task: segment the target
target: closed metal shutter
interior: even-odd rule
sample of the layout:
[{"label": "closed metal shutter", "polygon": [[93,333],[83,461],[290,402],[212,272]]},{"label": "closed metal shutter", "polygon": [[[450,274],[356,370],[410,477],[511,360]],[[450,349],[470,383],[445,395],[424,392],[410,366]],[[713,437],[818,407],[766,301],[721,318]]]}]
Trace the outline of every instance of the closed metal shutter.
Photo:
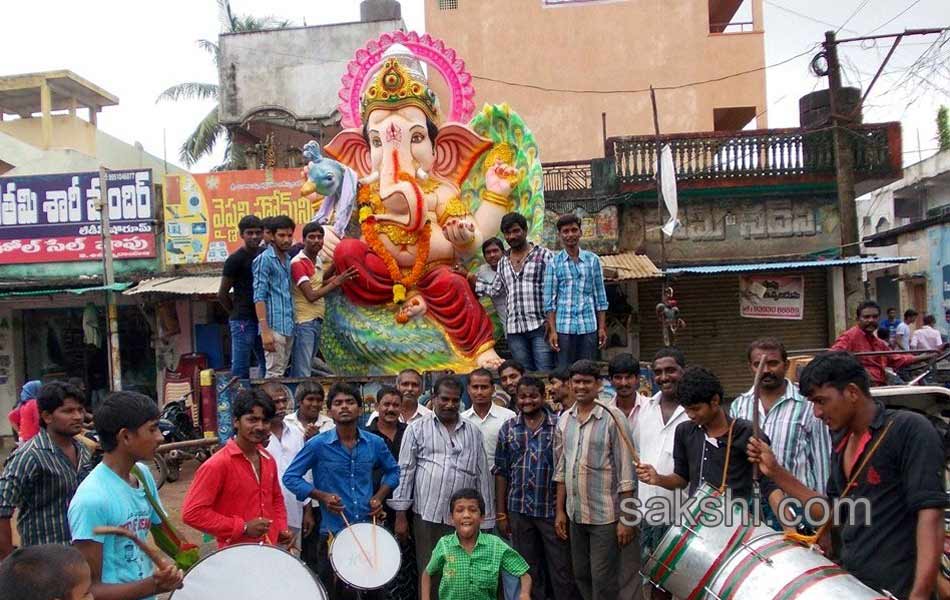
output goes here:
[{"label": "closed metal shutter", "polygon": [[[825,269],[813,269],[786,274],[803,274],[805,282],[804,315],[802,320],[747,319],[739,316],[739,274],[734,273],[712,276],[681,276],[671,282],[686,328],[676,332],[674,344],[684,351],[689,365],[702,365],[718,375],[729,399],[749,389],[753,380],[745,353],[748,344],[760,337],[777,337],[790,349],[826,347],[828,338],[827,319],[827,282]],[[655,308],[660,298],[660,280],[639,283],[640,331],[641,360],[650,361],[654,353],[663,345],[661,329],[655,314]]]}]

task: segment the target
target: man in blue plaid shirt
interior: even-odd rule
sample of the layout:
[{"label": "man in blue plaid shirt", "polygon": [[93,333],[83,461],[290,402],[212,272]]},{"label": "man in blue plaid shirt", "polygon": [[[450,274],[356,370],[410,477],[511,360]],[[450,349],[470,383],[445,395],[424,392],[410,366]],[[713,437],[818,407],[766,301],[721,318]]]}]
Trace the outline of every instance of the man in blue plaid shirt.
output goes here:
[{"label": "man in blue plaid shirt", "polygon": [[532,580],[532,600],[573,600],[580,597],[571,575],[571,558],[568,544],[557,536],[554,527],[556,485],[552,478],[555,466],[554,445],[557,417],[545,407],[545,384],[535,377],[526,376],[518,383],[516,396],[519,415],[503,424],[498,436],[494,465],[496,487],[497,525],[503,536],[511,537],[514,548],[528,563]]},{"label": "man in blue plaid shirt", "polygon": [[580,249],[579,243],[582,232],[580,219],[574,214],[560,216],[556,225],[563,249],[554,256],[544,276],[543,301],[548,323],[549,344],[558,354],[558,368],[565,369],[578,360],[595,360],[598,347],[603,348],[607,339],[605,316],[608,305],[600,260],[596,254]]}]

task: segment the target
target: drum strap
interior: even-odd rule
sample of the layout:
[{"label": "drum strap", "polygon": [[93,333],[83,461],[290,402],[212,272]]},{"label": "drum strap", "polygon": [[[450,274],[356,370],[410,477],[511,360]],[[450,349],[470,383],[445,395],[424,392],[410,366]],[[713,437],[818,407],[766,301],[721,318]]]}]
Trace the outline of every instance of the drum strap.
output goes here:
[{"label": "drum strap", "polygon": [[726,454],[723,469],[721,484],[718,490],[720,494],[724,494],[727,487],[727,480],[731,457],[731,449],[733,440],[733,436],[735,420],[733,420],[730,424],[726,449]]},{"label": "drum strap", "polygon": [[[868,451],[858,467],[853,472],[839,499],[844,499],[855,487],[859,477],[869,463],[871,459],[878,449],[893,424],[893,420],[889,420],[882,432]],[[831,525],[832,520],[830,519],[821,525],[814,535],[810,536],[799,534],[795,532],[785,532],[785,539],[810,545],[816,544],[826,532]]]}]

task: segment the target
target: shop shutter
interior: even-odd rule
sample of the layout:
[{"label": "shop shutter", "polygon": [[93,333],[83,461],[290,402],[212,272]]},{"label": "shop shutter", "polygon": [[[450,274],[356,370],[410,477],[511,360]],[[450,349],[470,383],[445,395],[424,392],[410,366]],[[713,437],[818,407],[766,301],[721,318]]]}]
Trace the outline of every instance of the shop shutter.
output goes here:
[{"label": "shop shutter", "polygon": [[[689,365],[702,365],[718,375],[729,399],[751,387],[753,377],[749,370],[745,353],[748,343],[760,337],[773,336],[779,338],[789,350],[826,347],[828,338],[826,269],[814,269],[783,274],[803,274],[805,281],[804,316],[802,320],[747,319],[739,316],[739,273],[733,273],[711,276],[681,276],[671,282],[681,315],[687,326],[676,333],[674,344],[684,351]],[[663,345],[661,330],[654,310],[659,301],[661,281],[639,283],[640,333],[641,360],[649,361],[657,349]]]}]

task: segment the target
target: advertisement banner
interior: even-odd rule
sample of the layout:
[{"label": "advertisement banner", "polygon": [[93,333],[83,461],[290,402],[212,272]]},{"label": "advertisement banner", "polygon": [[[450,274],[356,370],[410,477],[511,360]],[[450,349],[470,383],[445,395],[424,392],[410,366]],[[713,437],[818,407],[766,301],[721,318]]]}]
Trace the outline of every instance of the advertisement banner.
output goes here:
[{"label": "advertisement banner", "polygon": [[321,197],[300,198],[299,191],[303,182],[300,168],[299,169],[226,171],[206,174],[196,174],[166,177],[165,196],[165,264],[221,263],[242,245],[238,229],[239,220],[246,215],[255,215],[261,218],[280,215],[289,215],[298,226],[294,238],[299,240],[303,224],[312,220]]},{"label": "advertisement banner", "polygon": [[[26,176],[0,177],[0,264],[44,263],[97,260],[102,259],[100,213],[96,207],[100,196],[99,172]],[[109,171],[107,187],[110,223],[114,259],[156,257],[152,175],[150,169]]]},{"label": "advertisement banner", "polygon": [[804,301],[804,277],[760,274],[740,276],[739,280],[740,290],[740,315],[747,318],[799,320],[803,319]]}]

